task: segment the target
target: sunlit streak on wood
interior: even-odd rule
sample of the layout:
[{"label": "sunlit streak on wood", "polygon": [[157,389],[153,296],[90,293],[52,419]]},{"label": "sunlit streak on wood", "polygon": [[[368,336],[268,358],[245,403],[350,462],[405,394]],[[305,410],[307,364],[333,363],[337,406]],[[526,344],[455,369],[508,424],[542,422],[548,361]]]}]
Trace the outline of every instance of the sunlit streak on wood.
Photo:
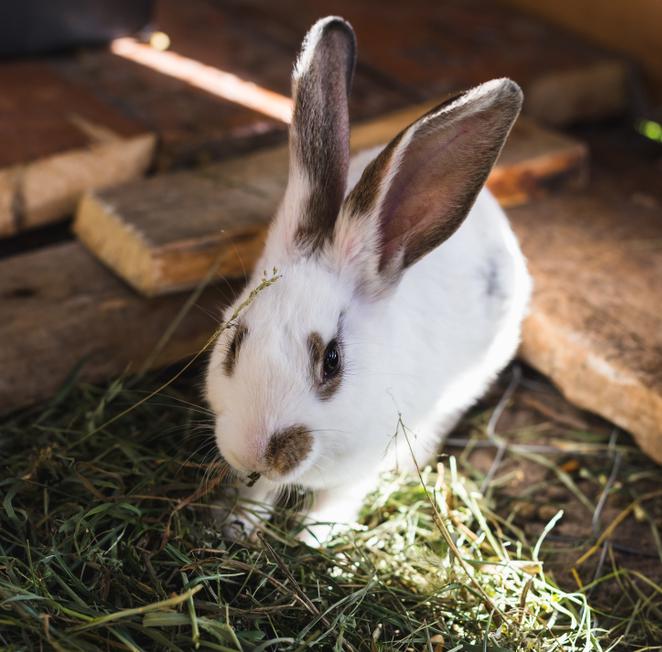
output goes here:
[{"label": "sunlit streak on wood", "polygon": [[292,100],[287,97],[240,78],[235,75],[178,54],[172,51],[159,51],[132,38],[118,38],[111,43],[111,51],[116,55],[157,71],[162,74],[184,81],[190,85],[222,98],[241,105],[286,123],[290,123],[292,111]]}]

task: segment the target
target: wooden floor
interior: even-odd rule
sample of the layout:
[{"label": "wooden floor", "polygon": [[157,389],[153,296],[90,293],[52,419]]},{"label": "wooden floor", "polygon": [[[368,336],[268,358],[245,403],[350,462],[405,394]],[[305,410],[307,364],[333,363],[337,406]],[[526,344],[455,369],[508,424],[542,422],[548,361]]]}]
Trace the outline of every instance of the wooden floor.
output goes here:
[{"label": "wooden floor", "polygon": [[529,318],[526,322],[521,354],[528,362],[550,377],[573,403],[596,412],[637,436],[639,444],[652,456],[662,463],[662,183],[662,147],[639,139],[625,129],[603,127],[583,130],[593,157],[591,185],[583,192],[565,193],[508,212],[527,258],[536,284]]},{"label": "wooden floor", "polygon": [[[170,51],[217,69],[237,84],[288,97],[292,63],[305,30],[318,16],[337,12],[352,21],[359,41],[359,60],[351,104],[352,120],[366,120],[494,77],[511,76],[524,87],[528,117],[562,129],[580,123],[571,133],[576,142],[586,139],[592,155],[591,182],[585,188],[568,188],[561,178],[549,184],[544,197],[509,211],[536,279],[536,292],[522,350],[525,359],[551,377],[570,399],[633,432],[647,452],[662,462],[662,266],[659,245],[662,240],[661,155],[659,146],[639,139],[624,116],[632,105],[630,63],[544,23],[495,4],[468,0],[412,0],[402,3],[313,0],[309,2],[252,0],[158,0],[156,26],[171,37]],[[220,310],[237,286],[223,282],[208,289],[189,306],[187,293],[145,300],[93,257],[62,227],[42,225],[70,220],[81,192],[128,180],[155,185],[163,175],[208,165],[285,142],[286,124],[265,107],[259,111],[150,69],[103,48],[32,59],[28,78],[49,81],[26,84],[25,63],[1,62],[0,79],[8,80],[0,107],[0,141],[8,143],[0,161],[0,412],[49,397],[78,364],[81,377],[96,381],[129,370],[176,361],[196,351],[211,333]],[[133,165],[116,167],[112,180],[99,161],[125,160],[132,156]],[[162,335],[176,319],[178,325],[165,341]],[[136,181],[146,172],[155,178],[148,182]],[[599,130],[590,123],[611,120]]]}]

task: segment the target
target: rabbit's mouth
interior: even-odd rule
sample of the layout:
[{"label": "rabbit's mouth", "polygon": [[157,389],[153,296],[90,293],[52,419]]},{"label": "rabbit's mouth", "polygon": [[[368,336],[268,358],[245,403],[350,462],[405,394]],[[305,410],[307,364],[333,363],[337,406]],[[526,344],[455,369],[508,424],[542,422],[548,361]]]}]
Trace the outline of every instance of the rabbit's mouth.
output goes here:
[{"label": "rabbit's mouth", "polygon": [[247,475],[245,483],[247,487],[251,487],[260,479],[261,475],[261,473],[257,472],[253,472],[248,475]]}]

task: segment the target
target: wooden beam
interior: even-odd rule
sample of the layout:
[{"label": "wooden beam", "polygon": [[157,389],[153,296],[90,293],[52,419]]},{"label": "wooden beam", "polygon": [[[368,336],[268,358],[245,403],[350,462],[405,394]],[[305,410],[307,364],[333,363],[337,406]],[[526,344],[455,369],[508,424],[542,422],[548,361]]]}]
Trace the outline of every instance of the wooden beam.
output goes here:
[{"label": "wooden beam", "polygon": [[[141,293],[151,296],[193,287],[216,265],[219,277],[244,277],[260,254],[267,227],[284,190],[288,166],[287,146],[262,151],[195,171],[171,174],[86,195],[75,217],[74,232],[89,249]],[[587,151],[584,145],[522,119],[516,125],[488,184],[505,206],[521,203],[559,187],[579,187],[586,179]],[[387,115],[354,128],[351,147],[356,151],[385,143],[431,107],[431,102]]]},{"label": "wooden beam", "polygon": [[[80,379],[98,381],[126,373],[136,372],[148,361],[162,336],[178,316],[187,299],[186,295],[164,297],[148,301],[138,296],[120,280],[102,266],[79,244],[74,242],[55,246],[0,261],[0,369],[0,413],[50,397],[78,364],[83,363]],[[151,361],[151,366],[160,367],[194,354],[203,346],[217,324],[216,317],[232,293],[232,285],[213,287],[202,294],[178,325],[169,341]]]},{"label": "wooden beam", "polygon": [[525,360],[552,379],[570,402],[597,413],[633,434],[641,447],[654,459],[662,463],[662,291],[661,221],[662,193],[656,168],[657,152],[648,160],[636,152],[631,138],[620,152],[612,141],[606,144],[609,166],[595,165],[589,192],[551,197],[531,205],[510,209],[509,215],[528,261],[535,285],[530,314],[525,324],[521,354]]},{"label": "wooden beam", "polygon": [[[138,116],[160,137],[155,166],[159,173],[198,165],[248,152],[256,147],[285,142],[286,124],[258,107],[251,110],[232,97],[224,97],[222,91],[214,93],[103,49],[96,48],[76,57],[60,57],[52,63],[65,76],[92,93],[107,98],[133,115]],[[155,24],[170,37],[171,47],[165,54],[184,57],[236,80],[253,86],[255,92],[266,91],[290,98],[292,66],[304,34],[297,34],[288,46],[254,34],[236,19],[236,10],[225,3],[201,1],[160,0],[155,5]],[[356,71],[351,102],[352,116],[362,119],[407,105],[411,100],[386,80],[376,79],[362,71]]]},{"label": "wooden beam", "polygon": [[43,64],[32,62],[21,62],[0,65],[0,85],[3,93],[0,110],[0,238],[60,219],[73,211],[79,198],[85,190],[107,187],[134,179],[142,175],[150,164],[155,146],[155,136],[133,121],[129,120],[85,91],[65,81]]}]

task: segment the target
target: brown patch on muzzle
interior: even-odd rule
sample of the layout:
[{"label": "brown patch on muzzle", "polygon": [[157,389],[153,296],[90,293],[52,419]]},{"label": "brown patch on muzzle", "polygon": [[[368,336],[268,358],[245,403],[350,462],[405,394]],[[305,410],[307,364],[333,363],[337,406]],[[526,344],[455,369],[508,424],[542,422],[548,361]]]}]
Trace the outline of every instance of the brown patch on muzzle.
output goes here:
[{"label": "brown patch on muzzle", "polygon": [[271,438],[265,456],[265,460],[269,469],[284,475],[292,471],[310,453],[312,446],[312,437],[308,429],[300,425],[295,425],[275,433]]}]

